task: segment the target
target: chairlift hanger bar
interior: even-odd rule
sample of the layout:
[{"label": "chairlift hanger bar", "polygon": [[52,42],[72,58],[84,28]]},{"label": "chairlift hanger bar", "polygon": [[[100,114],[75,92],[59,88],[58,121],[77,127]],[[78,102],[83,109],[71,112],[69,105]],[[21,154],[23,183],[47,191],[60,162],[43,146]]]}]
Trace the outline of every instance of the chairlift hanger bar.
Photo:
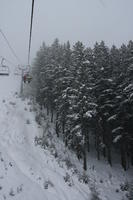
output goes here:
[{"label": "chairlift hanger bar", "polygon": [[9,60],[4,57],[5,56],[0,56],[0,58],[2,58],[6,61],[12,65],[17,65],[13,63]]},{"label": "chairlift hanger bar", "polygon": [[31,17],[30,31],[29,41],[29,45],[28,54],[28,66],[30,62],[30,56],[31,44],[32,30],[33,19],[34,7],[34,0],[32,0],[32,4]]},{"label": "chairlift hanger bar", "polygon": [[6,59],[2,58],[1,63],[1,65],[3,65],[3,61]]}]

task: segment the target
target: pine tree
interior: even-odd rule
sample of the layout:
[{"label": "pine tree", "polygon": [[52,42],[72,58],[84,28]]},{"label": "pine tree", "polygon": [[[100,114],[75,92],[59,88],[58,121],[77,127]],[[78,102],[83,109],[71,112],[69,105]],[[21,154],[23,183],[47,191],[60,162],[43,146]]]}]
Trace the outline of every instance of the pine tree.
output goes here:
[{"label": "pine tree", "polygon": [[48,114],[51,114],[51,121],[54,122],[53,117],[55,112],[55,128],[57,136],[62,138],[66,146],[73,149],[79,159],[83,158],[83,166],[84,170],[87,170],[87,154],[91,151],[90,144],[90,138],[95,138],[94,143],[96,149],[98,161],[102,155],[107,159],[110,165],[112,165],[113,156],[112,155],[112,149],[116,148],[121,158],[122,167],[127,170],[130,165],[130,161],[133,165],[133,93],[133,57],[132,53],[133,47],[133,42],[129,41],[128,45],[123,45],[118,49],[113,45],[110,50],[103,41],[95,44],[93,49],[87,48],[79,41],[71,49],[69,41],[61,46],[58,39],[55,39],[52,45],[47,47],[44,42],[37,53],[34,63],[33,72],[33,92],[38,104],[42,107],[45,106]]}]

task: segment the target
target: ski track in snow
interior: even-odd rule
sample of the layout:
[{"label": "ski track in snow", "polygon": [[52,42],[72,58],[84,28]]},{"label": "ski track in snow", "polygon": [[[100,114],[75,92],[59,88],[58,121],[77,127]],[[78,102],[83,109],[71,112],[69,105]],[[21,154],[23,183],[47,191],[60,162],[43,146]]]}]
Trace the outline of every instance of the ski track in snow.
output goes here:
[{"label": "ski track in snow", "polygon": [[[31,112],[29,112],[29,106],[26,101],[28,100],[22,101],[15,92],[18,92],[20,88],[20,77],[17,77],[12,74],[8,77],[0,77],[0,122],[0,159],[5,160],[0,162],[0,166],[2,162],[4,167],[0,167],[0,175],[2,181],[0,181],[0,185],[2,188],[0,191],[0,200],[7,199],[24,200],[57,200],[78,200],[76,199],[85,200],[90,200],[90,192],[89,187],[77,181],[77,177],[72,177],[73,179],[74,185],[70,187],[65,182],[63,177],[66,173],[65,169],[60,168],[57,163],[51,155],[39,147],[34,145],[34,138],[37,134],[39,130],[34,118],[34,114]],[[44,186],[47,181],[51,182],[45,190]],[[20,184],[21,185],[20,192],[19,190]],[[12,188],[13,192],[10,191]],[[29,123],[26,121],[29,120]]]}]

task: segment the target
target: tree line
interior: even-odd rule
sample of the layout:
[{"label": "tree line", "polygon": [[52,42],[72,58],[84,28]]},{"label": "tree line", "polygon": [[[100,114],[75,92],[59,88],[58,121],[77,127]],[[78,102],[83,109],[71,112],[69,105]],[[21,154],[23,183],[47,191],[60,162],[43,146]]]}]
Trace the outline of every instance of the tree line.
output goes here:
[{"label": "tree line", "polygon": [[116,153],[119,156],[122,167],[126,170],[133,164],[133,41],[129,41],[127,45],[123,44],[118,48],[114,45],[109,48],[103,40],[100,43],[96,42],[93,48],[85,47],[82,42],[78,41],[71,48],[69,41],[64,44],[60,44],[59,40],[56,38],[52,45],[48,47],[44,42],[37,53],[32,70],[33,78],[32,85],[34,89],[34,95],[38,104],[47,109],[47,114],[51,116],[51,122],[55,122],[55,130],[57,137],[61,137],[67,147],[73,149],[77,155],[78,159],[83,159],[83,166],[84,170],[87,170],[87,153],[95,149],[98,160],[100,160],[104,156],[112,167],[113,163],[113,158]]}]

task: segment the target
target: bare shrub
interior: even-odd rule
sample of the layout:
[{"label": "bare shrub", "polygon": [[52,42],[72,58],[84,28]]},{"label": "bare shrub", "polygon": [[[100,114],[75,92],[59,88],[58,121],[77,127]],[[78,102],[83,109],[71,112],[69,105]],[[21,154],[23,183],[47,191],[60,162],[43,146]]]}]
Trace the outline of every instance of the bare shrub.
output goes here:
[{"label": "bare shrub", "polygon": [[17,193],[18,193],[22,192],[23,188],[23,184],[21,184],[21,185],[17,187]]},{"label": "bare shrub", "polygon": [[38,114],[35,116],[35,120],[39,125],[43,124],[41,122],[41,116],[42,115]]},{"label": "bare shrub", "polygon": [[64,181],[69,185],[67,186],[71,186],[74,185],[73,181],[68,173],[66,171],[66,175],[64,177]]},{"label": "bare shrub", "polygon": [[28,110],[31,112],[34,110],[31,108]]},{"label": "bare shrub", "polygon": [[101,197],[100,199],[99,194],[96,188],[95,184],[93,184],[90,189],[91,189],[91,200],[101,200]]},{"label": "bare shrub", "polygon": [[32,101],[29,101],[28,100],[27,105],[32,105]]},{"label": "bare shrub", "polygon": [[89,183],[89,178],[84,172],[83,174],[79,174],[79,177],[78,178],[80,182],[87,184]]},{"label": "bare shrub", "polygon": [[128,196],[128,200],[133,200],[133,183],[131,183],[130,182],[129,187],[128,191],[129,190]]},{"label": "bare shrub", "polygon": [[71,161],[69,157],[67,157],[62,161],[64,161],[67,167],[67,169],[69,169],[73,167],[74,166]]},{"label": "bare shrub", "polygon": [[119,194],[119,189],[118,188],[115,190],[117,194],[118,192]]},{"label": "bare shrub", "polygon": [[103,179],[100,179],[100,183],[103,183]]},{"label": "bare shrub", "polygon": [[16,104],[16,102],[10,101],[9,104],[13,106],[17,105]]},{"label": "bare shrub", "polygon": [[13,188],[11,188],[9,194],[11,196],[15,196],[15,194]]},{"label": "bare shrub", "polygon": [[41,137],[37,137],[36,135],[35,140],[35,145],[38,146],[36,145],[41,145],[42,143],[42,138]]},{"label": "bare shrub", "polygon": [[48,180],[44,182],[44,189],[48,189],[49,185],[51,187],[54,187],[54,184],[49,180]]},{"label": "bare shrub", "polygon": [[123,191],[128,191],[130,186],[128,181],[126,181],[122,184],[120,184],[120,189]]},{"label": "bare shrub", "polygon": [[29,119],[27,119],[26,122],[26,124],[30,124],[31,123]]}]

